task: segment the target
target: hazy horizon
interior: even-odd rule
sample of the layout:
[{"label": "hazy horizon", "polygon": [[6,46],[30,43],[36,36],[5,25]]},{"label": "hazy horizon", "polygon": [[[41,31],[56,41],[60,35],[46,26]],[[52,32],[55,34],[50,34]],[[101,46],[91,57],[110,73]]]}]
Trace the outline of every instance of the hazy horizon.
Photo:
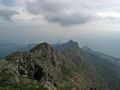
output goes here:
[{"label": "hazy horizon", "polygon": [[80,46],[88,46],[99,51],[109,54],[113,56],[120,57],[120,42],[119,44],[120,38],[120,8],[120,1],[118,0],[90,0],[92,1],[86,0],[59,0],[61,1],[53,0],[0,0],[0,42],[5,41],[15,43],[23,44],[45,42],[51,43],[55,43],[59,41],[63,42],[72,39],[79,42]]}]

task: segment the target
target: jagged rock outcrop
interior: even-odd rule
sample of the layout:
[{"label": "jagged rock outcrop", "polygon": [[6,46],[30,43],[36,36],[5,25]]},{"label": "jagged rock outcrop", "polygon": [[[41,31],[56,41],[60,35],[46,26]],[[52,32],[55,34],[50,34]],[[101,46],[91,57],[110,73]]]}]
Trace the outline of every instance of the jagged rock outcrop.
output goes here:
[{"label": "jagged rock outcrop", "polygon": [[67,60],[71,60],[74,64],[75,63],[79,65],[82,65],[85,61],[85,59],[80,48],[79,47],[78,43],[72,40],[71,40],[66,43],[61,44],[57,45],[54,46],[54,48],[66,56]]},{"label": "jagged rock outcrop", "polygon": [[[117,71],[116,67],[107,60],[107,62],[105,60],[104,62],[102,58],[96,58],[95,53],[94,55],[90,54],[88,55],[93,55],[89,58],[87,57],[88,53],[84,52],[81,48],[80,49],[78,43],[72,40],[68,42],[63,44],[58,45],[54,45],[54,49],[52,46],[45,42],[38,45],[27,52],[18,52],[11,54],[4,59],[6,60],[1,60],[0,63],[0,90],[27,90],[77,90],[113,90],[113,87],[119,85],[118,81],[120,80],[118,77],[120,76],[114,76],[114,79],[109,79],[112,78],[112,73],[107,79],[106,74],[106,69],[112,72]],[[111,81],[112,80],[117,80],[118,79],[117,84],[116,82],[117,85],[111,85]],[[111,65],[113,66],[115,70],[113,71],[112,71],[111,67],[110,69],[107,68]],[[94,59],[99,59],[97,63]],[[105,66],[106,63],[110,65]],[[114,88],[119,90],[118,86],[117,88]],[[111,88],[109,85],[113,86]],[[109,83],[106,81],[110,81]]]},{"label": "jagged rock outcrop", "polygon": [[[3,61],[2,59],[1,64],[5,65],[7,67],[1,67],[0,69],[3,70],[5,69],[11,73],[12,75],[17,76],[18,76],[18,82],[15,83],[19,83],[19,76],[23,78],[27,78],[39,81],[46,84],[45,86],[50,85],[51,82],[51,85],[56,86],[57,86],[62,77],[61,68],[64,66],[65,62],[65,57],[61,54],[53,49],[50,45],[46,43],[41,43],[43,44],[40,44],[35,47],[28,52],[17,52],[10,55],[5,58],[7,59]],[[49,84],[44,82],[46,82],[46,81],[50,82]],[[50,90],[49,88],[48,90]]]}]

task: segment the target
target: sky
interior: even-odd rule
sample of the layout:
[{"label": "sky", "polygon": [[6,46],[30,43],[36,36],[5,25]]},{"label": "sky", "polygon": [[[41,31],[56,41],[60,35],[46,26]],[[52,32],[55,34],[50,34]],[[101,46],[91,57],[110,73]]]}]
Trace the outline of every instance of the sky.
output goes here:
[{"label": "sky", "polygon": [[90,46],[90,47],[102,52],[118,57],[120,57],[120,29],[120,0],[0,0],[0,41],[4,41],[18,43],[37,43],[47,41],[45,42],[52,43],[56,43],[60,41],[63,42],[72,39],[79,42],[80,46]]}]

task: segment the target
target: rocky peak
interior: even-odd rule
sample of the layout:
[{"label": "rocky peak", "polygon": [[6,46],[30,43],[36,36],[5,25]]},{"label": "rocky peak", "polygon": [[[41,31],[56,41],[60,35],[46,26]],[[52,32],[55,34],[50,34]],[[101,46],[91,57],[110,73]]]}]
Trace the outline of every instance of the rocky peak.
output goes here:
[{"label": "rocky peak", "polygon": [[65,45],[70,47],[71,48],[79,48],[78,42],[72,41],[74,40],[69,40],[68,42],[64,43]]},{"label": "rocky peak", "polygon": [[[23,90],[27,89],[28,90],[32,89],[47,90],[67,90],[65,89],[74,90],[102,90],[120,90],[119,87],[120,83],[119,82],[120,77],[119,69],[118,67],[107,60],[102,58],[94,53],[90,54],[85,52],[82,52],[78,45],[78,43],[72,40],[71,40],[66,43],[60,44],[55,46],[56,49],[62,52],[62,54],[53,49],[49,44],[45,42],[38,45],[30,50],[30,52],[17,52],[10,55],[5,59],[7,60],[1,60],[0,63],[0,90],[12,89],[19,90],[17,89]],[[88,46],[86,49],[89,50]],[[109,78],[108,76],[109,73]]]},{"label": "rocky peak", "polygon": [[62,44],[56,45],[55,48],[57,50],[63,54],[64,54],[67,59],[75,63],[76,64],[82,64],[85,60],[81,50],[79,47],[78,42],[76,42],[72,40],[71,40],[67,42]]},{"label": "rocky peak", "polygon": [[55,49],[63,53],[69,51],[74,51],[79,50],[79,46],[78,43],[72,40],[70,40],[67,42],[62,44],[56,45],[54,47]]},{"label": "rocky peak", "polygon": [[67,42],[72,43],[74,42],[74,41],[72,39]]},{"label": "rocky peak", "polygon": [[53,47],[48,44],[49,43],[43,42],[45,43],[42,43],[31,49],[30,52],[31,53],[35,56],[40,56],[48,60],[51,59],[57,60],[56,59],[57,57],[61,55],[57,54],[59,53],[55,51]]},{"label": "rocky peak", "polygon": [[40,44],[30,50],[30,52],[47,52],[45,51],[49,52],[54,50],[53,49],[48,43],[44,42]]},{"label": "rocky peak", "polygon": [[[64,65],[65,59],[64,55],[63,55],[60,53],[54,50],[48,43],[44,42],[45,43],[42,43],[33,48],[28,52],[17,52],[10,55],[6,58],[7,62],[10,62],[15,63],[16,67],[18,67],[14,70],[19,72],[17,73],[21,76],[31,79],[39,81],[43,82],[41,83],[45,83],[45,88],[46,86],[46,85],[50,87],[50,85],[57,85],[57,83],[61,80],[62,74],[61,76],[62,72],[62,69]],[[48,81],[48,83],[46,83],[44,82]],[[49,90],[54,90],[55,89],[51,89]],[[12,74],[16,75],[15,73]],[[48,90],[50,89],[46,89]]]}]

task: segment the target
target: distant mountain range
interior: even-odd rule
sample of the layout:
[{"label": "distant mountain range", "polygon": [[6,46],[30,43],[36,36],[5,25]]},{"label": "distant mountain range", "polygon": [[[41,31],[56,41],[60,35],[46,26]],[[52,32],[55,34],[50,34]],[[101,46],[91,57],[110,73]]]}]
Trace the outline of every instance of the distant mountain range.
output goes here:
[{"label": "distant mountain range", "polygon": [[18,51],[23,47],[25,46],[17,44],[12,43],[8,43],[2,42],[4,43],[0,43],[0,57],[4,57],[10,54],[11,53]]},{"label": "distant mountain range", "polygon": [[0,90],[120,90],[120,71],[119,73],[120,67],[119,63],[120,59],[119,58],[115,58],[93,50],[88,47],[86,47],[80,48],[77,42],[71,40],[67,42],[62,44],[51,45],[45,42],[37,45],[30,45],[29,48],[13,53],[9,55],[4,59],[0,61]]},{"label": "distant mountain range", "polygon": [[34,46],[38,44],[27,44],[29,45],[21,44],[7,43],[0,43],[0,57],[3,58],[10,54],[11,53],[19,51],[27,51],[34,47]]},{"label": "distant mountain range", "polygon": [[120,62],[120,58],[118,58],[105,54],[94,50],[86,46],[82,48],[81,48],[85,53],[89,53],[90,55],[90,53],[95,55],[104,59],[106,59],[117,64],[119,64]]}]

